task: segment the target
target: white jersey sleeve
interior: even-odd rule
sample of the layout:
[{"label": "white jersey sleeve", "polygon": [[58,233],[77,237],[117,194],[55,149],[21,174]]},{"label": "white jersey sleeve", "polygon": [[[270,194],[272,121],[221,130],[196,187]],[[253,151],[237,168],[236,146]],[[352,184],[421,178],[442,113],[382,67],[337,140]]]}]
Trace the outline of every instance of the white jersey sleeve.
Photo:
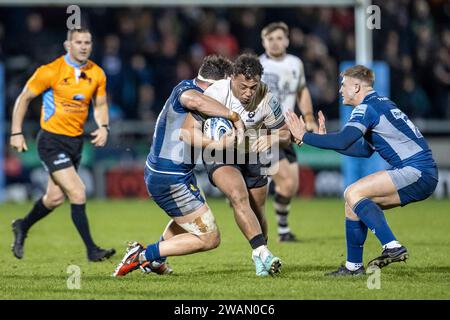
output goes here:
[{"label": "white jersey sleeve", "polygon": [[299,76],[298,91],[302,90],[306,85],[306,79],[305,75],[304,66],[303,62],[299,59],[298,58],[299,68]]},{"label": "white jersey sleeve", "polygon": [[285,123],[281,105],[276,96],[269,91],[266,96],[263,102],[264,114],[266,115],[264,119],[264,124],[266,128],[271,129],[277,129],[283,126]]}]

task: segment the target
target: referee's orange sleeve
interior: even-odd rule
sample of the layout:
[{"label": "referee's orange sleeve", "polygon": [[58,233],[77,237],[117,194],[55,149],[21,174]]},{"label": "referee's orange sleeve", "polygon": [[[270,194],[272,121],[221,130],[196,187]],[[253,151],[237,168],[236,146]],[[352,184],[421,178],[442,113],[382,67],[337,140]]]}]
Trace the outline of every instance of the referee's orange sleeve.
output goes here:
[{"label": "referee's orange sleeve", "polygon": [[106,95],[106,77],[103,71],[103,70],[100,71],[100,75],[99,84],[96,92],[96,96],[98,97],[102,97]]},{"label": "referee's orange sleeve", "polygon": [[53,74],[51,68],[50,68],[46,66],[43,66],[39,67],[28,81],[26,85],[30,91],[36,95],[39,95],[46,90],[51,87],[51,83]]}]

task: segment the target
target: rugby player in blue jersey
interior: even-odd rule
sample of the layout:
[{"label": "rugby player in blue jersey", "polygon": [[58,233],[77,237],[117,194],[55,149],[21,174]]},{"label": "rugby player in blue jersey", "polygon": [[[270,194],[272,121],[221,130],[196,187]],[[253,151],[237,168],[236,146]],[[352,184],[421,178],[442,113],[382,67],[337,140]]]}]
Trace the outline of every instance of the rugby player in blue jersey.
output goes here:
[{"label": "rugby player in blue jersey", "polygon": [[231,74],[232,64],[228,59],[217,56],[209,56],[204,59],[198,75],[195,79],[181,81],[173,90],[158,117],[154,133],[152,145],[146,163],[144,174],[145,183],[149,192],[155,201],[171,218],[160,240],[145,247],[136,242],[131,243],[123,259],[114,272],[113,276],[123,276],[130,272],[139,268],[145,272],[155,272],[159,274],[166,274],[172,272],[165,262],[167,256],[184,255],[216,248],[220,242],[220,234],[213,215],[200,192],[193,171],[196,161],[192,157],[190,146],[180,140],[181,128],[187,115],[191,113],[196,117],[220,117],[227,118],[232,121],[237,131],[227,135],[217,142],[216,148],[219,149],[234,145],[235,136],[243,137],[244,124],[237,113],[230,110],[212,98],[202,94],[204,90],[217,80],[225,78]]},{"label": "rugby player in blue jersey", "polygon": [[398,107],[389,98],[380,96],[373,90],[374,72],[360,64],[347,69],[341,74],[342,80],[340,91],[345,105],[352,105],[354,109],[349,120],[340,132],[326,134],[323,114],[319,114],[320,134],[307,133],[303,120],[292,113],[287,114],[287,122],[292,134],[298,144],[305,143],[319,148],[335,150],[346,155],[358,157],[369,157],[376,151],[391,165],[391,169],[377,172],[361,179],[349,186],[344,192],[346,223],[347,262],[337,270],[326,275],[333,276],[360,275],[365,272],[363,264],[363,250],[368,228],[372,231],[381,243],[383,249],[382,254],[369,262],[368,266],[384,267],[393,262],[405,261],[408,257],[408,251],[395,237],[385,218],[383,210],[427,199],[434,191],[438,181],[438,171],[430,149],[420,131]]}]

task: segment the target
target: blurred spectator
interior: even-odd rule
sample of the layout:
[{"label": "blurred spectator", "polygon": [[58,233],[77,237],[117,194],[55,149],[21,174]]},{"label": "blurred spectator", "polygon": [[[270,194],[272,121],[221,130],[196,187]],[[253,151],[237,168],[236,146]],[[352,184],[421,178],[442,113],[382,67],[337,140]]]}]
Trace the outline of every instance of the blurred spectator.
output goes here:
[{"label": "blurred spectator", "polygon": [[129,119],[134,119],[139,118],[139,103],[140,87],[143,85],[147,85],[151,86],[154,82],[153,76],[153,71],[148,64],[144,56],[140,54],[134,54],[131,58],[129,65],[127,67],[124,77],[122,104],[122,108],[124,109],[126,118]]},{"label": "blurred spectator", "polygon": [[119,35],[122,45],[120,48],[121,50],[121,56],[126,59],[128,58],[137,51],[137,43],[135,38],[136,34],[136,22],[134,18],[127,14],[119,14]]},{"label": "blurred spectator", "polygon": [[239,53],[239,47],[238,42],[235,36],[230,33],[230,27],[228,22],[223,19],[219,19],[213,33],[209,33],[203,36],[201,43],[202,43],[206,55],[213,54],[217,54],[225,56],[229,58],[235,58]]},{"label": "blurred spectator", "polygon": [[111,99],[113,102],[121,104],[122,102],[122,90],[123,86],[124,74],[123,60],[120,54],[121,40],[116,34],[110,34],[105,37],[104,44],[103,53],[103,57],[99,64],[100,64],[104,71],[107,77],[107,91],[111,93]]},{"label": "blurred spectator", "polygon": [[260,34],[262,27],[260,21],[259,14],[258,10],[254,9],[243,9],[238,16],[240,21],[237,21],[237,26],[233,30],[233,34],[235,34],[239,42],[239,47],[241,47],[243,51],[250,51],[256,53],[262,51],[261,39]]},{"label": "blurred spectator", "polygon": [[405,76],[402,82],[401,90],[397,91],[393,93],[393,98],[399,107],[411,118],[424,118],[430,110],[431,104],[429,99],[424,90],[417,84],[412,75],[409,74]]},{"label": "blurred spectator", "polygon": [[437,60],[434,66],[433,70],[436,86],[436,97],[435,102],[437,109],[437,116],[442,117],[450,118],[450,57],[450,51],[445,48],[441,48],[438,53]]},{"label": "blurred spectator", "polygon": [[[39,65],[47,62],[49,49],[48,47],[51,43],[52,39],[48,37],[50,35],[43,32],[44,24],[42,15],[38,13],[30,13],[26,18],[26,31],[19,40],[18,43],[21,53],[25,55],[30,59],[31,63],[35,65]],[[62,38],[58,43],[62,50],[63,40]]]},{"label": "blurred spectator", "polygon": [[139,90],[138,113],[139,119],[146,121],[152,120],[156,120],[157,115],[155,105],[155,96],[154,87],[150,84],[144,84],[139,86]]}]

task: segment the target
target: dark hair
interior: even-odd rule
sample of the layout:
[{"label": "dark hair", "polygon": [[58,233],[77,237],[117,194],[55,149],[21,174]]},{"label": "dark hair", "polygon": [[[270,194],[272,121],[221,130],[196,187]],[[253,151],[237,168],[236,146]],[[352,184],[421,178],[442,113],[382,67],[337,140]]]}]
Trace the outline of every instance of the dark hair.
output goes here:
[{"label": "dark hair", "polygon": [[204,58],[201,66],[199,70],[199,75],[205,79],[218,80],[226,78],[231,76],[233,70],[233,66],[231,61],[225,57],[217,55],[209,55]]},{"label": "dark hair", "polygon": [[69,29],[67,33],[67,40],[71,40],[74,33],[91,33],[89,29],[87,28],[78,28],[76,29]]},{"label": "dark hair", "polygon": [[372,70],[362,65],[356,65],[346,69],[346,70],[341,73],[342,78],[343,77],[345,76],[357,79],[367,83],[368,85],[373,86],[375,80],[375,76]]},{"label": "dark hair", "polygon": [[264,38],[269,34],[279,29],[283,31],[286,37],[290,36],[289,35],[289,29],[285,22],[274,22],[272,23],[271,23],[262,29],[261,33],[261,37]]},{"label": "dark hair", "polygon": [[241,74],[245,77],[246,80],[253,79],[257,76],[261,77],[263,72],[263,67],[260,62],[259,57],[254,54],[247,53],[239,55],[234,64],[233,73],[234,76],[237,76]]}]

